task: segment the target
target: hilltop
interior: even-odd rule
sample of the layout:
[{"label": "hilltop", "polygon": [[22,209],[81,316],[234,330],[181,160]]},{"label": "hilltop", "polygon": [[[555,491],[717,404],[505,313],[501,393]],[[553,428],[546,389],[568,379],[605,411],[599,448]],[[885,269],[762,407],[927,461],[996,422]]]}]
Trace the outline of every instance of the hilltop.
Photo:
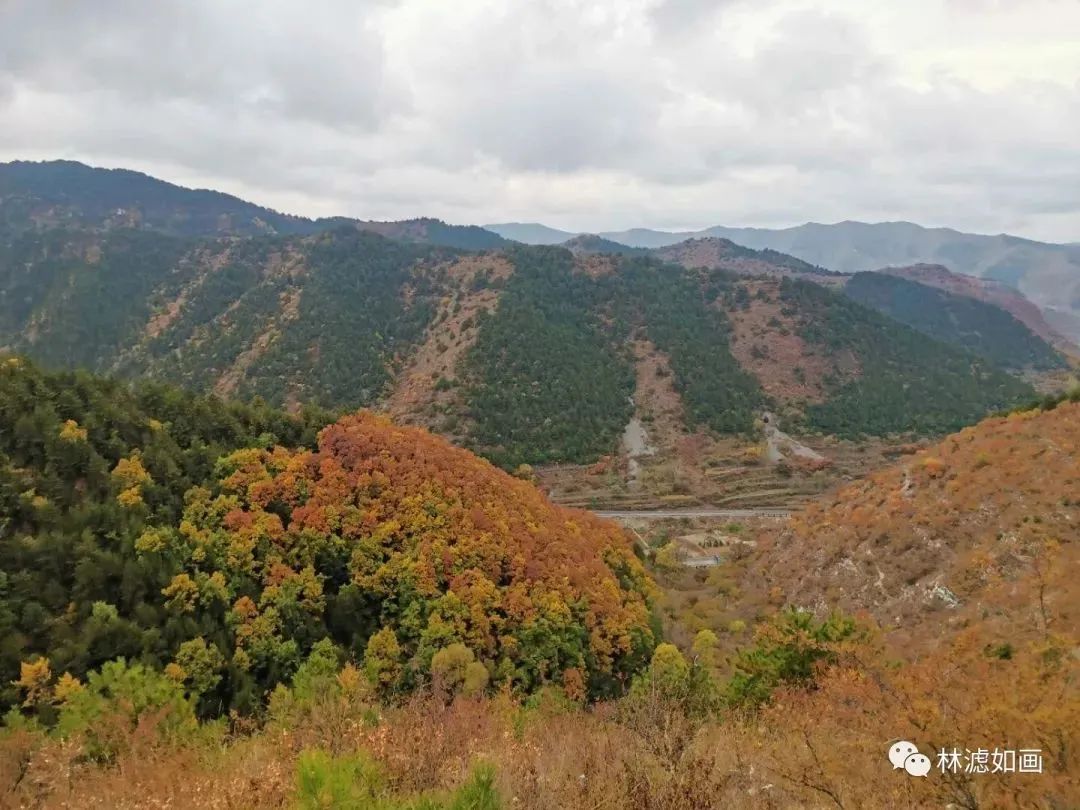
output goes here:
[{"label": "hilltop", "polygon": [[610,254],[633,255],[643,255],[648,251],[638,248],[634,248],[591,234],[582,234],[561,243],[562,247],[569,250],[576,255],[585,254]]},{"label": "hilltop", "polygon": [[285,234],[313,232],[318,227],[313,220],[283,214],[216,191],[187,189],[131,170],[94,168],[74,161],[29,162],[18,161],[0,165],[0,223],[9,231],[65,226],[96,228],[143,228],[181,236]]},{"label": "hilltop", "polygon": [[553,245],[562,244],[578,236],[583,235],[553,228],[537,223],[503,223],[483,225],[485,229],[501,236],[506,239],[526,244],[539,245]]},{"label": "hilltop", "polygon": [[475,249],[492,248],[506,243],[500,236],[475,226],[453,226],[436,219],[424,218],[394,222],[361,221],[344,217],[314,219],[284,214],[217,191],[185,188],[132,170],[95,168],[74,161],[18,162],[0,163],[0,238],[61,227],[95,231],[140,230],[177,237],[239,237],[312,234],[346,225],[405,241]]},{"label": "hilltop", "polygon": [[1015,288],[1001,282],[952,272],[942,265],[919,264],[905,267],[885,267],[877,272],[896,276],[957,295],[961,295],[991,304],[1007,312],[1031,331],[1059,351],[1067,355],[1080,358],[1080,346],[1063,335],[1049,323],[1041,310]]},{"label": "hilltop", "polygon": [[662,259],[690,268],[722,269],[741,274],[750,275],[810,276],[823,283],[829,283],[824,277],[832,275],[825,269],[780,252],[769,249],[756,250],[740,246],[727,239],[708,237],[691,239],[653,250],[653,254]]},{"label": "hilltop", "polygon": [[188,687],[203,716],[263,711],[265,696],[291,677],[313,650],[365,661],[374,688],[384,695],[403,693],[438,676],[441,650],[467,644],[470,678],[528,693],[555,682],[583,698],[619,694],[656,644],[649,622],[650,583],[619,527],[585,513],[552,505],[531,485],[419,429],[399,427],[368,412],[330,422],[323,413],[294,417],[262,407],[231,405],[159,387],[137,390],[84,375],[46,374],[17,357],[0,359],[0,418],[13,429],[0,432],[0,570],[0,710],[15,706],[21,663],[44,656],[57,671],[79,679],[118,656],[169,674]]}]

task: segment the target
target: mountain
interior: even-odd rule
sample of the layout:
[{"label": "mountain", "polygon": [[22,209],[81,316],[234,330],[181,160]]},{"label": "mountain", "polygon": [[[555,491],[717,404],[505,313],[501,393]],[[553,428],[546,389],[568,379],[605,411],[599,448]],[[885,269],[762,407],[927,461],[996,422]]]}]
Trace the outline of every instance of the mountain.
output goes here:
[{"label": "mountain", "polygon": [[[599,233],[603,238],[633,247],[654,249],[665,248],[690,239],[720,238],[757,250],[773,249],[836,272],[851,273],[876,270],[888,266],[906,266],[920,263],[941,265],[954,272],[996,281],[1020,291],[1045,312],[1047,321],[1074,342],[1080,342],[1080,248],[1075,244],[1049,244],[1007,235],[976,235],[945,228],[927,228],[908,222],[866,223],[849,221],[833,224],[812,223],[784,229],[713,227],[698,231],[668,232],[640,228]],[[531,244],[542,232],[542,225],[518,232],[517,240]]]},{"label": "mountain", "polygon": [[1042,311],[1016,289],[1000,282],[954,273],[940,265],[919,264],[906,267],[891,267],[883,268],[877,272],[893,275],[956,294],[993,304],[1007,312],[1023,324],[1032,332],[1064,354],[1080,358],[1080,346],[1068,339],[1051,325]]},{"label": "mountain", "polygon": [[580,234],[555,229],[538,223],[502,223],[482,226],[487,230],[497,234],[509,240],[520,242],[524,244],[543,245],[550,245],[561,244]]},{"label": "mountain", "polygon": [[190,242],[145,231],[74,232],[58,230],[22,235],[0,255],[0,342],[53,366],[90,368],[130,376],[146,376],[228,396],[259,396],[279,406],[312,403],[331,408],[381,404],[400,418],[443,431],[506,466],[551,461],[587,461],[612,452],[627,421],[638,368],[657,355],[670,365],[673,394],[683,405],[682,430],[705,428],[724,433],[749,431],[760,408],[784,409],[792,426],[846,434],[945,431],[1033,395],[1026,385],[826,289],[797,279],[747,280],[720,270],[678,268],[648,257],[575,255],[561,248],[522,246],[499,252],[474,253],[389,240],[349,226],[309,236]]},{"label": "mountain", "polygon": [[352,224],[360,230],[378,234],[387,238],[402,241],[471,250],[486,250],[505,246],[509,242],[498,235],[478,226],[449,225],[443,221],[431,218],[421,218],[410,220],[381,222],[340,220],[346,224]]},{"label": "mountain", "polygon": [[[451,227],[430,219],[378,224],[334,219],[312,233],[183,237],[167,216],[132,228],[113,223],[15,224],[0,228],[0,344],[52,367],[81,367],[132,378],[151,378],[229,397],[256,397],[288,409],[307,403],[329,408],[382,407],[400,419],[436,430],[510,468],[522,463],[589,462],[617,451],[620,437],[649,381],[646,368],[666,367],[665,398],[678,404],[673,433],[749,434],[762,408],[782,412],[787,428],[847,435],[944,432],[1034,395],[1030,388],[979,358],[953,350],[832,292],[808,284],[798,276],[834,283],[836,277],[790,256],[714,240],[686,244],[671,254],[683,267],[650,256],[581,252],[609,246],[590,237],[574,241],[578,256],[565,248],[516,245],[482,229]],[[749,278],[721,268],[772,277]]]},{"label": "mountain", "polygon": [[771,250],[755,250],[738,245],[729,240],[712,237],[689,239],[665,247],[653,248],[633,247],[593,234],[581,234],[559,244],[576,255],[599,254],[619,254],[629,256],[653,256],[663,261],[679,265],[689,270],[701,269],[724,270],[743,275],[806,277],[827,285],[841,285],[845,279],[842,275],[811,264],[790,255]]},{"label": "mountain", "polygon": [[1067,337],[1068,345],[1061,347],[1063,351],[1076,356],[1075,350],[1071,348],[1080,345],[1080,313],[1070,309],[1068,310],[1051,306],[1046,306],[1041,310],[1048,325],[1059,334]]},{"label": "mountain", "polygon": [[59,161],[37,163],[18,161],[0,165],[0,221],[6,230],[67,226],[94,228],[144,228],[180,236],[283,234],[309,233],[319,228],[313,220],[282,214],[216,191],[187,189],[130,170],[93,168],[77,162]]},{"label": "mountain", "polygon": [[792,256],[768,249],[758,250],[744,247],[726,239],[708,237],[691,239],[668,246],[653,249],[652,253],[659,258],[690,268],[722,269],[745,275],[775,275],[801,277],[805,276],[814,277],[823,283],[830,283],[824,276],[834,276],[839,281],[839,275]]},{"label": "mountain", "polygon": [[601,232],[600,236],[632,246],[653,249],[664,247],[695,238],[706,238],[716,235],[705,231],[697,232],[690,231],[680,232],[672,232],[660,231],[644,228],[634,228],[623,231],[607,232]]},{"label": "mountain", "polygon": [[583,234],[565,241],[560,245],[576,255],[585,254],[606,254],[643,255],[647,252],[643,249],[630,247],[592,234]]},{"label": "mountain", "polygon": [[437,219],[424,218],[395,222],[360,221],[342,217],[315,220],[282,214],[216,191],[187,189],[130,170],[93,168],[77,162],[59,161],[37,163],[19,161],[0,165],[0,237],[60,227],[99,231],[138,229],[178,237],[285,235],[311,234],[346,225],[404,241],[473,249],[493,248],[506,243],[501,237],[479,227],[449,225]]},{"label": "mountain", "polygon": [[958,295],[899,276],[885,273],[864,272],[855,274],[844,285],[844,293],[853,300],[877,310],[936,339],[970,352],[1002,367],[1016,369],[1048,370],[1067,367],[1063,357],[1048,343],[1002,308],[965,295]]},{"label": "mountain", "polygon": [[[928,264],[943,266],[956,273],[988,279],[1020,291],[1046,311],[1051,320],[1060,312],[1059,327],[1074,341],[1080,341],[1080,275],[1080,245],[1043,243],[1004,234],[996,235],[969,234],[946,228],[926,228],[909,222],[866,223],[849,221],[833,224],[810,223],[785,229],[745,228],[717,226],[697,231],[668,232],[641,228],[599,233],[601,238],[632,247],[662,249],[690,240],[723,239],[751,249],[778,251],[835,272],[852,273],[877,270],[883,267]],[[526,244],[552,244],[564,242],[574,235],[532,223],[526,226],[494,225],[487,228]]]}]

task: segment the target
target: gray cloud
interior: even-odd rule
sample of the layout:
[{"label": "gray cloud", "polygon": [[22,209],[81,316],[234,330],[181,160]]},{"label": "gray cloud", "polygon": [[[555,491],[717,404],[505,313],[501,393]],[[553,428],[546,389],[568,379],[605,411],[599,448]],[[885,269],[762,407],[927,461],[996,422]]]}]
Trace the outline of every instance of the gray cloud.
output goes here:
[{"label": "gray cloud", "polygon": [[732,5],[740,0],[661,0],[649,10],[650,21],[657,33],[663,36],[682,36],[702,34],[714,24],[719,14],[725,7]]},{"label": "gray cloud", "polygon": [[538,0],[509,4],[485,0],[325,1],[301,6],[279,0],[164,4],[127,1],[5,0],[0,6],[0,159],[62,157],[137,168],[183,183],[215,186],[288,211],[376,217],[441,216],[455,222],[538,218],[563,227],[597,230],[638,225],[693,228],[716,224],[786,225],[806,220],[902,219],[1074,241],[1080,233],[1080,144],[1080,6],[1058,0],[1028,0],[1023,9],[989,0],[913,0],[903,8],[841,0],[807,5],[799,0]]},{"label": "gray cloud", "polygon": [[313,9],[302,5],[249,2],[219,3],[212,0],[192,0],[182,3],[147,3],[140,0],[97,0],[93,4],[58,0],[9,0],[2,10],[4,24],[0,30],[0,70],[31,87],[56,92],[111,94],[140,104],[179,100],[227,111],[248,111],[269,117],[292,117],[335,126],[376,124],[380,116],[408,97],[405,88],[391,88],[384,74],[381,39],[372,26],[372,17],[384,4],[367,2],[333,4],[331,17],[312,25]]}]

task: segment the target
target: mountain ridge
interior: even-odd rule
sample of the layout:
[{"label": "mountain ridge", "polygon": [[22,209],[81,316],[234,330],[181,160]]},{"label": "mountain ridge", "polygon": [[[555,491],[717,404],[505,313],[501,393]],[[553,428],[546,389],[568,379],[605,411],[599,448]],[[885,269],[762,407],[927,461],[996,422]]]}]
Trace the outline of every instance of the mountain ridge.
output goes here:
[{"label": "mountain ridge", "polygon": [[870,223],[847,220],[830,224],[812,222],[781,229],[715,226],[695,231],[666,232],[642,228],[602,232],[597,235],[628,246],[661,249],[691,238],[723,237],[748,248],[776,250],[830,270],[845,273],[872,271],[888,266],[906,266],[919,263],[940,264],[957,273],[999,281],[1020,291],[1046,312],[1048,319],[1073,342],[1080,342],[1080,249],[1073,243],[1047,243],[1008,234],[972,234],[945,227],[930,228],[904,221]]},{"label": "mountain ridge", "polygon": [[339,216],[314,219],[275,211],[223,192],[177,185],[134,170],[96,168],[77,161],[55,161],[16,161],[0,164],[0,223],[10,232],[62,226],[95,229],[145,229],[179,237],[309,235],[343,226],[351,226],[392,238],[451,247],[489,248],[506,244],[501,236],[472,225],[452,225],[428,216],[396,221],[363,220]]},{"label": "mountain ridge", "polygon": [[[836,283],[841,277],[772,249],[756,250],[717,239],[685,244],[686,255],[649,255],[580,236],[568,249],[510,243],[480,228],[452,227],[427,218],[386,224],[326,219],[327,227],[298,233],[243,235],[231,220],[223,235],[216,217],[159,205],[137,228],[92,217],[118,202],[115,196],[79,208],[55,181],[47,191],[68,204],[66,220],[40,222],[0,192],[0,205],[11,214],[0,228],[0,344],[49,365],[165,380],[199,391],[264,400],[290,409],[307,402],[330,408],[378,405],[463,443],[501,464],[587,462],[615,453],[632,408],[643,346],[661,358],[681,407],[680,430],[749,435],[761,410],[781,411],[786,424],[797,430],[840,432],[846,435],[946,431],[1034,395],[1030,388],[984,360],[933,339],[801,278]],[[208,233],[193,237],[194,223],[208,226]]]},{"label": "mountain ridge", "polygon": [[1006,311],[1037,335],[1063,353],[1074,358],[1080,358],[1080,346],[1057,330],[1047,319],[1043,312],[1015,288],[997,281],[956,273],[941,265],[918,264],[906,267],[884,267],[876,272],[902,277],[926,285],[993,304]]}]

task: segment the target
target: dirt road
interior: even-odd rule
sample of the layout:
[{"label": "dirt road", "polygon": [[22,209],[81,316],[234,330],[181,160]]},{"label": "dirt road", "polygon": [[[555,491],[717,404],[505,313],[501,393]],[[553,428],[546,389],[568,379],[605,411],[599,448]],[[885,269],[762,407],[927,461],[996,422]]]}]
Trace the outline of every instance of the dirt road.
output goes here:
[{"label": "dirt road", "polygon": [[780,508],[759,508],[725,509],[706,507],[692,507],[690,508],[638,510],[592,510],[599,516],[617,520],[641,520],[691,518],[716,518],[733,520],[762,517],[783,518],[790,516],[792,510]]}]

